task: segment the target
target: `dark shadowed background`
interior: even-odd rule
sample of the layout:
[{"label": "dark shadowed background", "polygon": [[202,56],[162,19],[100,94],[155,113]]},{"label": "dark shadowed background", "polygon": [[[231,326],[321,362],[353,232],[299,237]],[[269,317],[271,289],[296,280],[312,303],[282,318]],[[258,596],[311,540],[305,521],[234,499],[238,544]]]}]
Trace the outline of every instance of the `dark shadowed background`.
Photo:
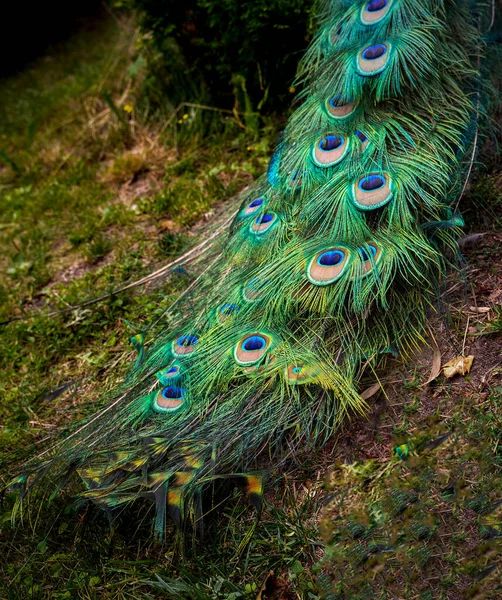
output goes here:
[{"label": "dark shadowed background", "polygon": [[0,77],[12,74],[22,68],[30,61],[45,53],[50,46],[66,40],[76,31],[103,16],[104,10],[101,0],[48,0],[44,2],[7,0],[2,5],[2,14],[0,22]]}]

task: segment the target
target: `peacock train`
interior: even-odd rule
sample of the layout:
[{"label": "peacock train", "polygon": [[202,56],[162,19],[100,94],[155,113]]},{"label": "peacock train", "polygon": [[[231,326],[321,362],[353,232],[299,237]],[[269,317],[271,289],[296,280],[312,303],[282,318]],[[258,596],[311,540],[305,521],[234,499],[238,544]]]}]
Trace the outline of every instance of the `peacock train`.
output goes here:
[{"label": "peacock train", "polygon": [[237,483],[259,507],[264,488],[263,457],[271,470],[303,450],[326,443],[342,420],[368,408],[357,387],[362,372],[376,372],[388,355],[406,354],[422,344],[426,319],[450,264],[455,264],[463,221],[457,208],[476,146],[476,128],[483,110],[480,70],[483,44],[479,26],[482,8],[466,0],[324,0],[318,8],[318,30],[299,67],[300,100],[282,135],[265,174],[243,193],[232,222],[213,239],[199,276],[166,315],[161,333],[152,340],[134,336],[139,356],[128,377],[101,409],[27,464],[11,486],[18,489],[20,505],[38,487],[54,496],[73,476],[82,480],[81,500],[90,501],[112,512],[145,497],[155,504],[154,530],[157,537],[165,536],[167,516],[181,523],[200,521],[204,494],[222,481]]}]

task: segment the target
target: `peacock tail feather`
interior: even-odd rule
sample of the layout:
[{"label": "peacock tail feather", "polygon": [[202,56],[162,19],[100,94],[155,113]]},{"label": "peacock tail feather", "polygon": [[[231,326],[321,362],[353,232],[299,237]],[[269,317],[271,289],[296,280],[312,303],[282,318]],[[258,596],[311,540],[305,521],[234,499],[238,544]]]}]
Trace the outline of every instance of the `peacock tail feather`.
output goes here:
[{"label": "peacock tail feather", "polygon": [[204,265],[199,276],[165,316],[162,332],[146,345],[143,334],[132,338],[139,355],[132,372],[108,404],[40,458],[28,465],[15,484],[27,491],[45,481],[55,493],[76,473],[86,486],[79,497],[111,510],[148,497],[155,503],[154,531],[162,538],[167,515],[178,521],[200,521],[203,492],[219,481],[233,481],[259,506],[264,486],[257,468],[264,453],[270,467],[279,465],[300,450],[327,442],[342,419],[368,408],[356,387],[364,369],[376,370],[389,352],[405,354],[422,344],[427,313],[433,306],[447,267],[456,260],[462,220],[456,209],[481,112],[478,70],[482,46],[475,5],[464,0],[325,0],[319,8],[319,29],[300,67],[301,102],[291,117],[265,175],[241,195],[241,205],[230,226],[213,238],[211,251],[192,255],[193,262]]}]

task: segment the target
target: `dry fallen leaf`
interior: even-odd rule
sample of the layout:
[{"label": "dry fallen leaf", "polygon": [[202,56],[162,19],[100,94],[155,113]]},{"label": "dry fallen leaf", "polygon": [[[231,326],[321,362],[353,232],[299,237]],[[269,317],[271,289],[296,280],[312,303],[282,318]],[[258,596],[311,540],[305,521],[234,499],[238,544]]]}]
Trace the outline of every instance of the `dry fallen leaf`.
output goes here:
[{"label": "dry fallen leaf", "polygon": [[361,392],[360,396],[365,400],[367,400],[377,393],[381,388],[381,387],[380,383],[376,383],[371,386],[362,392]]},{"label": "dry fallen leaf", "polygon": [[470,311],[481,314],[486,313],[487,313],[491,310],[490,307],[476,307],[473,306],[469,307],[469,309]]},{"label": "dry fallen leaf", "polygon": [[443,372],[446,378],[451,378],[457,374],[464,375],[470,372],[474,358],[474,355],[470,355],[466,357],[460,356],[456,357],[447,363],[443,366]]},{"label": "dry fallen leaf", "polygon": [[424,386],[429,384],[437,378],[441,372],[441,353],[438,346],[437,342],[434,336],[431,334],[434,353],[433,362],[430,375],[427,381]]}]

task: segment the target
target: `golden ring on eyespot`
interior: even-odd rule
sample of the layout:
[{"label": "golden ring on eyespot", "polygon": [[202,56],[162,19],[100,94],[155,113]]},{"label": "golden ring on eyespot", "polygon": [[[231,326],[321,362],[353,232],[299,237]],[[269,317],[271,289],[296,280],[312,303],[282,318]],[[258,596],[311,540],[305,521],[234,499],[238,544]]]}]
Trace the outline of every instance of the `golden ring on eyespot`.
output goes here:
[{"label": "golden ring on eyespot", "polygon": [[357,69],[360,74],[366,76],[372,76],[381,72],[386,66],[390,57],[391,49],[390,43],[374,44],[367,46],[360,51],[357,57]]},{"label": "golden ring on eyespot", "polygon": [[268,231],[276,224],[277,220],[277,215],[272,212],[266,212],[255,219],[251,225],[251,231],[258,235],[263,235]]},{"label": "golden ring on eyespot", "polygon": [[310,283],[319,286],[324,286],[332,284],[342,276],[346,269],[350,261],[350,253],[348,249],[340,246],[325,249],[317,253],[310,261],[307,267],[307,277]]},{"label": "golden ring on eyespot", "polygon": [[265,203],[265,197],[259,197],[251,202],[241,211],[241,215],[246,217],[254,215],[262,209]]},{"label": "golden ring on eyespot", "polygon": [[371,0],[362,7],[360,15],[361,22],[365,25],[373,25],[378,23],[385,18],[392,4],[392,0]]},{"label": "golden ring on eyespot", "polygon": [[335,95],[327,99],[325,104],[328,115],[335,119],[344,119],[352,114],[357,105],[357,101],[351,99],[347,100],[343,99],[340,94],[335,94]]},{"label": "golden ring on eyespot", "polygon": [[237,363],[244,366],[248,366],[259,362],[270,348],[272,342],[271,337],[264,333],[260,332],[255,332],[246,335],[236,344],[234,351],[234,357]]},{"label": "golden ring on eyespot", "polygon": [[321,167],[330,167],[335,165],[341,161],[345,156],[349,149],[350,142],[348,137],[335,134],[329,134],[318,139],[313,149],[312,157],[315,164]]},{"label": "golden ring on eyespot", "polygon": [[173,353],[177,356],[185,356],[192,353],[195,349],[198,342],[198,338],[194,335],[183,335],[173,342]]},{"label": "golden ring on eyespot", "polygon": [[393,198],[393,184],[389,175],[385,173],[371,173],[361,177],[354,183],[352,191],[352,198],[355,205],[362,210],[371,210],[379,208],[388,203]]},{"label": "golden ring on eyespot", "polygon": [[161,413],[174,412],[181,408],[184,403],[185,393],[185,388],[172,385],[164,388],[155,395],[153,406],[154,410]]}]

